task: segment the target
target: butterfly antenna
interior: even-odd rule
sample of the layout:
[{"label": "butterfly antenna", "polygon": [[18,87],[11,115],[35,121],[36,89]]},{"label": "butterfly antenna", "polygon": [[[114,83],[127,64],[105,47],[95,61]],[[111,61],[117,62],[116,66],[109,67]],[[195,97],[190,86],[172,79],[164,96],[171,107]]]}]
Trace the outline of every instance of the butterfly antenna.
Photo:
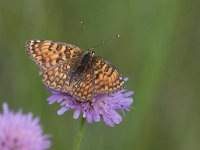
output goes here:
[{"label": "butterfly antenna", "polygon": [[87,34],[85,25],[83,21],[81,21],[81,23],[83,30],[85,34],[85,37],[89,46],[91,45],[89,42]]},{"label": "butterfly antenna", "polygon": [[92,50],[90,51],[94,50],[99,47],[106,44],[107,43],[111,41],[120,37],[120,35],[116,35],[111,38],[104,41],[102,41],[96,44],[96,45],[89,49],[90,50]]}]

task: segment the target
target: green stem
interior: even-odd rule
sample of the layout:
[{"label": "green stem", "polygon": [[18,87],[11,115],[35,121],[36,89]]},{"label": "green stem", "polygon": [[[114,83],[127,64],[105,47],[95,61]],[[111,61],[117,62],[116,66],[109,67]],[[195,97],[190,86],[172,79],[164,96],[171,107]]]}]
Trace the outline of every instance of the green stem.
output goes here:
[{"label": "green stem", "polygon": [[74,150],[79,150],[81,142],[83,135],[85,123],[86,122],[84,117],[83,119],[82,117],[81,124],[81,125],[78,132],[75,143]]}]

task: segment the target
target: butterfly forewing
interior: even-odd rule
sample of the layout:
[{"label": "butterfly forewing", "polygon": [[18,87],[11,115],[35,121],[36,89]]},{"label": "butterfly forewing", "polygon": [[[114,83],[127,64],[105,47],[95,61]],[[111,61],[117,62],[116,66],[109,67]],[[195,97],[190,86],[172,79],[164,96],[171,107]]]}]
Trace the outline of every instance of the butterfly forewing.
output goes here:
[{"label": "butterfly forewing", "polygon": [[109,63],[109,62],[104,59],[100,57],[94,56],[93,60],[92,65],[94,69],[95,83],[95,85],[94,90],[95,88],[95,94],[107,93],[111,93],[116,92],[120,90],[124,87],[125,82],[123,78],[117,71],[114,66]]},{"label": "butterfly forewing", "polygon": [[83,51],[79,48],[73,45],[60,42],[55,42],[48,40],[31,40],[26,42],[26,50],[29,55],[31,59],[33,59],[36,63],[43,71],[50,68],[55,65],[66,61],[72,58],[76,57],[80,57],[83,53]]}]

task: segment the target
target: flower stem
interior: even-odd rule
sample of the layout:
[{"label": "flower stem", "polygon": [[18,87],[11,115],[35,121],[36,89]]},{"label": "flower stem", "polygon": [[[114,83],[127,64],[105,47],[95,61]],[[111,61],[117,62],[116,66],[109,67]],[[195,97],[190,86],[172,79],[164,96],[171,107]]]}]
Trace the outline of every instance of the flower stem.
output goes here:
[{"label": "flower stem", "polygon": [[85,121],[86,123],[85,118],[82,118],[80,127],[77,135],[75,143],[74,150],[79,150],[81,142],[83,135],[85,123]]}]

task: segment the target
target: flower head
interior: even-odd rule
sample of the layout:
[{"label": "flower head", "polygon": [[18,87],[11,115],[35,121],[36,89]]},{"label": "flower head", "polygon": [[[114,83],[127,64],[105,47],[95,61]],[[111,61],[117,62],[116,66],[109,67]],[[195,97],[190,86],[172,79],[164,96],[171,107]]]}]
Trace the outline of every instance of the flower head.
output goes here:
[{"label": "flower head", "polygon": [[40,126],[38,117],[34,118],[33,117],[32,113],[26,114],[22,114],[22,111],[15,113],[9,110],[8,106],[5,102],[3,105],[3,111],[0,115],[0,150],[44,150],[50,147],[51,143],[48,139],[50,135],[43,135],[41,126]]},{"label": "flower head", "polygon": [[80,102],[71,96],[65,93],[63,93],[53,90],[49,89],[50,91],[53,95],[48,98],[49,105],[50,104],[54,104],[52,103],[57,102],[60,104],[61,108],[57,113],[58,115],[62,115],[65,111],[72,110],[74,110],[74,114],[72,118],[77,119],[80,115],[82,113],[84,118],[86,118],[87,122],[92,123],[93,121],[98,122],[102,119],[103,119],[107,126],[114,126],[115,124],[119,124],[122,120],[122,116],[116,111],[119,110],[126,110],[128,111],[131,104],[132,104],[133,100],[130,96],[133,95],[133,91],[125,91],[124,89],[118,92],[111,94],[106,94],[98,95],[92,99],[86,102]]}]

